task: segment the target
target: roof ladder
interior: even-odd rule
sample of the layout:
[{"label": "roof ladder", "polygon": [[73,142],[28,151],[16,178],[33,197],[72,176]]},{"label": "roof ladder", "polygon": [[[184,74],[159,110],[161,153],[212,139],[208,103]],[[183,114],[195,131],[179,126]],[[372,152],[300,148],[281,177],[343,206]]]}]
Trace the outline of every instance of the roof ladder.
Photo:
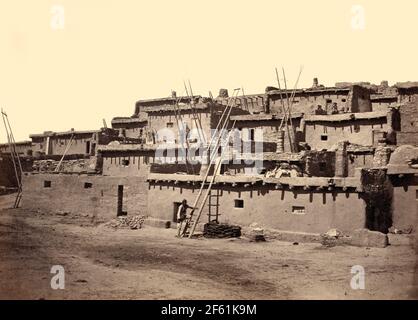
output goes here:
[{"label": "roof ladder", "polygon": [[[231,134],[235,126],[235,120],[225,140],[222,139],[226,129],[228,130],[229,118],[233,108],[240,89],[235,89],[233,95],[229,101],[222,114],[215,130],[208,145],[208,152],[209,156],[208,163],[208,167],[202,181],[199,192],[194,202],[190,217],[186,219],[186,224],[183,231],[183,237],[187,232],[190,229],[188,236],[190,239],[193,235],[202,213],[203,209],[211,191],[214,182],[220,168],[227,145],[228,145]],[[198,206],[198,210],[195,220],[193,213]],[[212,175],[208,182],[209,175],[212,168],[214,164]],[[206,186],[207,188],[202,200],[203,190]],[[218,153],[219,147],[221,147],[221,153],[218,158]]]},{"label": "roof ladder", "polygon": [[22,186],[21,179],[23,172],[21,162],[18,153],[16,149],[16,144],[13,133],[7,114],[2,109],[1,112],[4,125],[11,156],[15,174],[16,179],[18,186],[18,190],[16,198],[14,203],[13,208],[18,208],[22,197]]}]

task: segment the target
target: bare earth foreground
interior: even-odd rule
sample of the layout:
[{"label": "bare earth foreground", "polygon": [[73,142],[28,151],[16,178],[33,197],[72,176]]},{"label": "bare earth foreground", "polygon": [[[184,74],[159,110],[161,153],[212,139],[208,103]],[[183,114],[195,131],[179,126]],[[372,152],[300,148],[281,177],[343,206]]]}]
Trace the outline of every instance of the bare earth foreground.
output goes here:
[{"label": "bare earth foreground", "polygon": [[[407,299],[416,298],[417,271],[416,256],[413,246],[413,237],[404,235],[391,236],[392,245],[384,249],[343,246],[328,248],[312,243],[301,243],[297,245],[288,242],[272,241],[256,243],[243,239],[176,239],[174,229],[161,229],[146,226],[138,230],[114,230],[102,225],[94,226],[84,218],[29,212],[19,209],[4,209],[10,206],[14,198],[10,195],[0,197],[0,263],[0,299],[253,299]],[[365,269],[365,290],[353,290],[350,286],[352,265],[362,265]],[[52,290],[50,284],[52,275],[50,271],[53,265],[62,265],[65,269],[65,290]]]}]

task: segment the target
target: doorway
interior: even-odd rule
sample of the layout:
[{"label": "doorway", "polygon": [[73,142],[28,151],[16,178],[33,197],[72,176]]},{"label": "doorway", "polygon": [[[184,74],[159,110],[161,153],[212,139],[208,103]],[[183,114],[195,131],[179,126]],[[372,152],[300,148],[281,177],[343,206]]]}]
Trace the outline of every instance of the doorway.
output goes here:
[{"label": "doorway", "polygon": [[122,216],[127,215],[127,212],[125,211],[123,211],[123,196],[124,186],[122,185],[118,185],[117,203],[117,216]]},{"label": "doorway", "polygon": [[179,207],[181,204],[181,202],[173,202],[173,214],[172,221],[177,223],[177,214]]}]

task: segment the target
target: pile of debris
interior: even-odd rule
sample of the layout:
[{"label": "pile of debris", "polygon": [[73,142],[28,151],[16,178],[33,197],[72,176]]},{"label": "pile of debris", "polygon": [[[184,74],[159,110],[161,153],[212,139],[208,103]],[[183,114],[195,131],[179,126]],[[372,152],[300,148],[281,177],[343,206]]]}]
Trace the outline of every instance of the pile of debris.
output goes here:
[{"label": "pile of debris", "polygon": [[241,235],[241,228],[242,227],[225,224],[220,224],[213,222],[204,225],[203,236],[209,238],[225,238],[240,237]]},{"label": "pile of debris", "polygon": [[145,220],[145,216],[137,215],[135,216],[122,216],[115,219],[113,219],[105,224],[106,227],[109,227],[115,229],[120,229],[118,228],[125,229],[140,229]]},{"label": "pile of debris", "polygon": [[[94,158],[93,160],[87,159],[76,159],[72,160],[63,160],[58,171],[63,172],[77,172],[94,171],[95,167]],[[39,172],[54,172],[59,163],[59,161],[50,159],[44,160],[35,160],[33,163],[32,170]]]}]

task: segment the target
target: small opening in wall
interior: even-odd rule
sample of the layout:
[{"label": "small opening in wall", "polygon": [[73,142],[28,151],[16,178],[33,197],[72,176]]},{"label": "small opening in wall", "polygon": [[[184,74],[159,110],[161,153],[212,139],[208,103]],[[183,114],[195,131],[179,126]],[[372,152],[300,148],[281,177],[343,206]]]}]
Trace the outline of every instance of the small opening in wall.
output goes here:
[{"label": "small opening in wall", "polygon": [[254,129],[250,129],[250,141],[255,141],[255,130]]},{"label": "small opening in wall", "polygon": [[44,188],[51,188],[51,181],[44,181]]},{"label": "small opening in wall", "polygon": [[174,123],[172,122],[167,122],[166,125],[167,128],[173,128],[174,127]]},{"label": "small opening in wall", "polygon": [[85,182],[84,185],[85,190],[86,189],[94,187],[93,186],[93,184],[88,182]]},{"label": "small opening in wall", "polygon": [[234,207],[237,208],[244,208],[244,200],[240,199],[235,199],[234,202]]},{"label": "small opening in wall", "polygon": [[305,207],[303,206],[292,206],[292,214],[303,214],[307,213],[305,211]]},{"label": "small opening in wall", "polygon": [[346,102],[346,99],[342,99],[342,102]]},{"label": "small opening in wall", "polygon": [[121,164],[124,166],[129,166],[130,161],[127,159],[123,159]]},{"label": "small opening in wall", "polygon": [[321,135],[321,141],[327,141],[328,140],[328,136],[326,135]]}]

